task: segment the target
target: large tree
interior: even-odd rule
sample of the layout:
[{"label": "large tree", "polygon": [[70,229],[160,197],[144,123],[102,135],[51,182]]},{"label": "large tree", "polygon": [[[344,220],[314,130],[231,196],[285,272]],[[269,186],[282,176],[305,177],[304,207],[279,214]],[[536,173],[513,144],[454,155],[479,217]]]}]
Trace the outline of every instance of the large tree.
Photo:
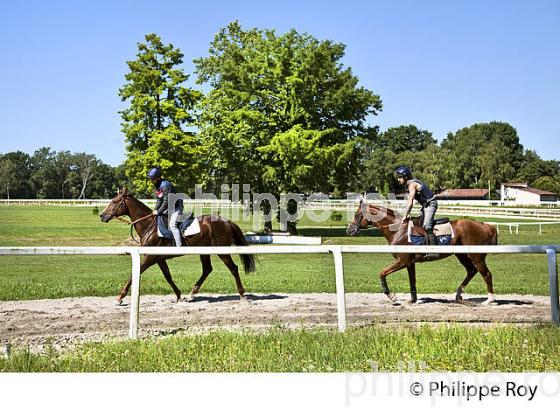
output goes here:
[{"label": "large tree", "polygon": [[2,185],[0,192],[0,197],[13,198],[34,198],[34,191],[31,182],[31,159],[29,155],[20,151],[0,155],[0,182]]},{"label": "large tree", "polygon": [[358,85],[358,80],[351,70],[342,64],[345,46],[331,41],[320,41],[309,35],[292,30],[280,36],[274,30],[244,29],[235,21],[219,31],[211,45],[208,57],[195,60],[198,82],[207,84],[210,88],[201,105],[200,132],[208,152],[208,173],[219,183],[247,183],[258,192],[269,192],[277,195],[281,192],[347,190],[352,175],[358,172],[360,146],[374,134],[365,122],[367,116],[378,112],[382,108],[380,97]]},{"label": "large tree", "polygon": [[389,128],[384,132],[380,133],[375,142],[375,148],[388,149],[396,154],[407,151],[418,152],[423,150],[431,144],[435,144],[436,140],[432,137],[432,133],[426,130],[420,130],[414,125],[401,125],[401,126]]},{"label": "large tree", "polygon": [[520,142],[516,130],[509,124],[501,122],[492,122],[475,124],[459,130],[455,133],[449,133],[447,137],[442,143],[442,147],[448,150],[450,154],[448,187],[465,188],[481,188],[486,187],[490,184],[491,188],[514,177],[517,171],[521,167],[523,160],[523,147]]},{"label": "large tree", "polygon": [[126,172],[138,191],[148,191],[145,176],[150,168],[157,165],[161,166],[165,175],[176,183],[180,189],[192,189],[192,185],[197,182],[199,175],[197,166],[200,157],[198,140],[192,128],[195,121],[194,107],[201,93],[185,86],[188,77],[179,66],[183,63],[183,53],[171,44],[164,44],[157,34],[147,34],[144,43],[138,43],[137,59],[127,62],[130,71],[125,75],[126,83],[119,91],[119,95],[123,101],[129,102],[129,106],[121,112],[122,120],[122,130],[125,135],[127,155],[126,164]]}]

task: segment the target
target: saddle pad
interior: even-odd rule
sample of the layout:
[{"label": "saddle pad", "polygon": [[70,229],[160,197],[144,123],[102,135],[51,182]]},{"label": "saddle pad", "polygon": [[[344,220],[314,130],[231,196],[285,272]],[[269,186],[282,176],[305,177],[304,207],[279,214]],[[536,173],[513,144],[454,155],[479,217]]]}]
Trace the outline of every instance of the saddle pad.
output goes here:
[{"label": "saddle pad", "polygon": [[199,234],[201,230],[198,218],[194,218],[193,222],[183,231],[183,236],[186,237],[194,235]]},{"label": "saddle pad", "polygon": [[447,235],[451,235],[452,239],[454,237],[454,233],[450,222],[448,222],[444,224],[435,225],[434,228],[434,234],[437,236]]},{"label": "saddle pad", "polygon": [[[454,238],[454,233],[450,221],[444,224],[434,225],[434,233],[436,237],[441,236],[450,236],[450,238]],[[413,235],[413,231],[414,225],[412,220],[409,220],[408,227],[408,243],[414,243],[419,241],[417,240],[413,240],[412,236],[416,236],[418,235]]]}]

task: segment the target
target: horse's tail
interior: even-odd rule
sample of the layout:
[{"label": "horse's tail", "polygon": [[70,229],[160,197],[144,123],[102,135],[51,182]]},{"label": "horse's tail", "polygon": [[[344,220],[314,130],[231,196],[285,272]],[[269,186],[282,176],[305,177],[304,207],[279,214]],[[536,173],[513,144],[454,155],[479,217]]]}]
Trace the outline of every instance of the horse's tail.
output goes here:
[{"label": "horse's tail", "polygon": [[[248,246],[248,243],[245,238],[241,230],[238,225],[231,221],[229,221],[232,230],[233,236],[233,241],[235,245]],[[255,263],[255,259],[254,255],[246,254],[241,254],[240,257],[244,266],[245,273],[255,272],[256,268]]]}]

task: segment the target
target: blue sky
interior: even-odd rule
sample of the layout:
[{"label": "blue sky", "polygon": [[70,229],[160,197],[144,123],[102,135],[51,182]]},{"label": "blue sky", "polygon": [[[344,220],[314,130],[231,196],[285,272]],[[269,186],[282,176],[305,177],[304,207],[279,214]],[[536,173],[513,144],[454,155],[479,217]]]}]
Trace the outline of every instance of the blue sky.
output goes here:
[{"label": "blue sky", "polygon": [[[117,94],[127,70],[126,61],[135,58],[137,44],[146,33],[155,32],[185,53],[184,70],[192,74],[192,59],[207,55],[208,45],[220,28],[237,19],[244,27],[275,28],[280,34],[291,28],[346,44],[345,66],[350,66],[362,85],[381,96],[385,109],[369,122],[385,128],[411,123],[431,131],[440,142],[448,133],[477,122],[504,121],[516,127],[524,147],[536,150],[544,159],[560,159],[560,2],[556,1],[305,1],[164,1],[48,1],[4,2],[0,13],[0,152],[20,150],[30,153],[43,145],[58,150],[94,153],[105,162],[116,165],[124,159],[124,144],[118,112],[123,106]],[[193,74],[188,85],[195,86]]]}]

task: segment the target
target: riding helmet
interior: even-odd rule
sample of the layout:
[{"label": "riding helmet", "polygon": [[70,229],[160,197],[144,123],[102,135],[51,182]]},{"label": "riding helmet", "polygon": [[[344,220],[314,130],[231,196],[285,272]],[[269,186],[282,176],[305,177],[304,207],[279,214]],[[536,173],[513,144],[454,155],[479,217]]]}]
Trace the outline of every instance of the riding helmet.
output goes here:
[{"label": "riding helmet", "polygon": [[401,176],[407,179],[412,179],[412,174],[410,168],[409,168],[405,166],[400,166],[396,171],[397,176]]},{"label": "riding helmet", "polygon": [[149,179],[153,179],[160,178],[162,177],[162,173],[160,168],[159,167],[155,167],[151,169],[150,170],[147,175],[148,180]]}]

